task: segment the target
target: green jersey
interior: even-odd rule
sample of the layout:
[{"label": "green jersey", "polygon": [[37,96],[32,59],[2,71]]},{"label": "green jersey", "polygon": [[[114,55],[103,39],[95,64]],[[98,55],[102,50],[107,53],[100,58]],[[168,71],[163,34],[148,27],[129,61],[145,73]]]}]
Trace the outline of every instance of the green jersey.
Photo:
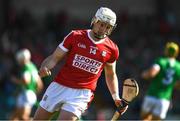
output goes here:
[{"label": "green jersey", "polygon": [[155,62],[155,64],[158,64],[160,68],[160,72],[157,74],[155,78],[153,78],[149,88],[147,92],[148,95],[151,96],[157,97],[157,98],[170,100],[171,99],[173,90],[176,80],[179,80],[180,78],[180,62],[176,60],[173,61],[168,58],[158,58]]},{"label": "green jersey", "polygon": [[37,79],[36,81],[38,74],[38,70],[36,66],[32,63],[27,63],[29,64],[25,64],[22,68],[21,71],[21,75],[27,74],[27,73],[31,75],[31,80],[29,84],[27,85],[23,85],[23,89],[27,90],[31,90],[35,92],[36,92],[37,86]]}]

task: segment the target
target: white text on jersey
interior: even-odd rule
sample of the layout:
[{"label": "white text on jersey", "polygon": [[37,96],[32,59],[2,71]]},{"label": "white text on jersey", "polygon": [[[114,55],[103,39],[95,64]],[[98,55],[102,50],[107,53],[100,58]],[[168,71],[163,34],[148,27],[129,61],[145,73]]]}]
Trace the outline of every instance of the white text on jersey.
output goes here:
[{"label": "white text on jersey", "polygon": [[102,64],[103,63],[98,61],[84,56],[76,54],[74,58],[72,66],[76,67],[83,70],[91,73],[96,74],[98,73],[102,65]]}]

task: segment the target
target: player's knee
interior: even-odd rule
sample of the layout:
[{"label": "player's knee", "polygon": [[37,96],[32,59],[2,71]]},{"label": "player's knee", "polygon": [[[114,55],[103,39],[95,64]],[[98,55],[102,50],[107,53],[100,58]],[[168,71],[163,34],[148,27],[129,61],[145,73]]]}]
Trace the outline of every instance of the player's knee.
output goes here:
[{"label": "player's knee", "polygon": [[141,111],[140,117],[141,115],[141,118],[143,121],[147,121],[152,119],[152,115],[150,113],[142,112]]},{"label": "player's knee", "polygon": [[152,120],[160,121],[161,119],[161,117],[157,115],[153,115],[152,118]]},{"label": "player's knee", "polygon": [[62,110],[61,111],[58,119],[61,120],[68,120],[77,121],[78,119],[78,117],[72,113],[68,111]]}]

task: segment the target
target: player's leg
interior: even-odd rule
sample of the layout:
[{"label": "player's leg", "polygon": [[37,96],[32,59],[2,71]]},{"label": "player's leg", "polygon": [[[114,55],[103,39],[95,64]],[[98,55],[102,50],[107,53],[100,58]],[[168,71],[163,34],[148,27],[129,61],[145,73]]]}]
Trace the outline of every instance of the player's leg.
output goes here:
[{"label": "player's leg", "polygon": [[142,107],[141,110],[141,115],[140,113],[141,119],[145,121],[146,120],[152,120],[152,112],[151,111],[154,105],[154,98],[149,96],[146,96],[143,101]]},{"label": "player's leg", "polygon": [[53,81],[47,89],[41,101],[40,102],[40,106],[36,112],[35,117],[34,115],[34,120],[39,120],[50,119],[50,118],[53,114],[53,112],[59,111],[61,110],[60,114],[59,119],[63,120],[68,119],[73,120],[71,119],[76,119],[80,117],[83,111],[87,109],[88,104],[91,100],[91,98],[93,94],[91,91],[92,90],[82,89],[77,89],[69,88],[65,86],[59,84]]},{"label": "player's leg", "polygon": [[159,117],[161,116],[153,115],[152,115],[152,120],[159,121],[163,120]]},{"label": "player's leg", "polygon": [[36,120],[47,120],[51,118],[53,114],[53,113],[47,111],[40,106],[39,106],[35,113],[35,114],[33,119]]},{"label": "player's leg", "polygon": [[22,108],[21,109],[21,113],[22,111],[21,115],[21,119],[24,121],[29,121],[30,120],[30,116],[32,107],[30,106],[26,106]]},{"label": "player's leg", "polygon": [[9,118],[9,120],[14,121],[20,120],[18,108],[17,110],[17,106],[12,112]]},{"label": "player's leg", "polygon": [[20,92],[18,96],[17,97],[16,102],[16,106],[14,110],[10,116],[9,119],[11,120],[15,120],[13,121],[17,120],[21,120],[21,116],[22,112],[21,108],[25,106],[24,105],[25,99],[24,101],[25,97],[25,96],[23,92]]},{"label": "player's leg", "polygon": [[141,111],[141,119],[144,121],[148,121],[152,120],[152,114],[150,113],[145,112]]},{"label": "player's leg", "polygon": [[35,104],[37,100],[37,96],[36,96],[35,92],[34,92],[31,90],[25,90],[24,93],[24,99],[22,100],[25,100],[21,103],[22,105],[20,109],[21,113],[21,119],[25,121],[28,120],[30,120],[32,118],[30,117],[32,109]]},{"label": "player's leg", "polygon": [[70,120],[74,121],[78,120],[78,117],[74,114],[68,111],[62,110],[60,111],[62,112],[60,112],[58,120]]},{"label": "player's leg", "polygon": [[87,109],[89,105],[88,104],[92,101],[93,97],[93,94],[91,90],[85,89],[75,89],[64,87],[66,88],[66,92],[63,94],[68,95],[69,95],[69,96],[65,98],[65,101],[61,107],[60,114],[58,119],[61,120],[74,120],[72,121],[80,119],[83,112]]},{"label": "player's leg", "polygon": [[155,109],[154,107],[152,119],[155,120],[160,120],[165,119],[167,113],[170,105],[170,101],[169,100],[161,99],[157,99]]},{"label": "player's leg", "polygon": [[60,100],[57,96],[60,95],[58,94],[62,92],[60,90],[57,83],[53,82],[49,85],[49,86],[44,94],[42,99],[39,104],[40,104],[40,105],[36,111],[34,116],[34,120],[49,120],[53,115],[55,111],[59,110],[59,104],[58,104]]},{"label": "player's leg", "polygon": [[10,120],[16,121],[17,120],[29,121],[30,119],[30,114],[31,110],[28,106],[27,108],[25,107],[17,107],[16,109],[12,114],[10,118]]}]

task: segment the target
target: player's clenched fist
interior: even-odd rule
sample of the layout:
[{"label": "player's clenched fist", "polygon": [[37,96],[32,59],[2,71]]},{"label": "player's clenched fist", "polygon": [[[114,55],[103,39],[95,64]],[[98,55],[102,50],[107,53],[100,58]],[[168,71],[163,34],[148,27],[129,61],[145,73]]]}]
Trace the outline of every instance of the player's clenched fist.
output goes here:
[{"label": "player's clenched fist", "polygon": [[50,76],[51,75],[51,71],[46,67],[43,67],[39,69],[39,73],[40,77]]},{"label": "player's clenched fist", "polygon": [[115,102],[115,103],[118,108],[117,107],[118,112],[122,115],[124,113],[125,113],[128,108],[128,107],[127,103],[120,99],[117,99],[113,101]]}]

